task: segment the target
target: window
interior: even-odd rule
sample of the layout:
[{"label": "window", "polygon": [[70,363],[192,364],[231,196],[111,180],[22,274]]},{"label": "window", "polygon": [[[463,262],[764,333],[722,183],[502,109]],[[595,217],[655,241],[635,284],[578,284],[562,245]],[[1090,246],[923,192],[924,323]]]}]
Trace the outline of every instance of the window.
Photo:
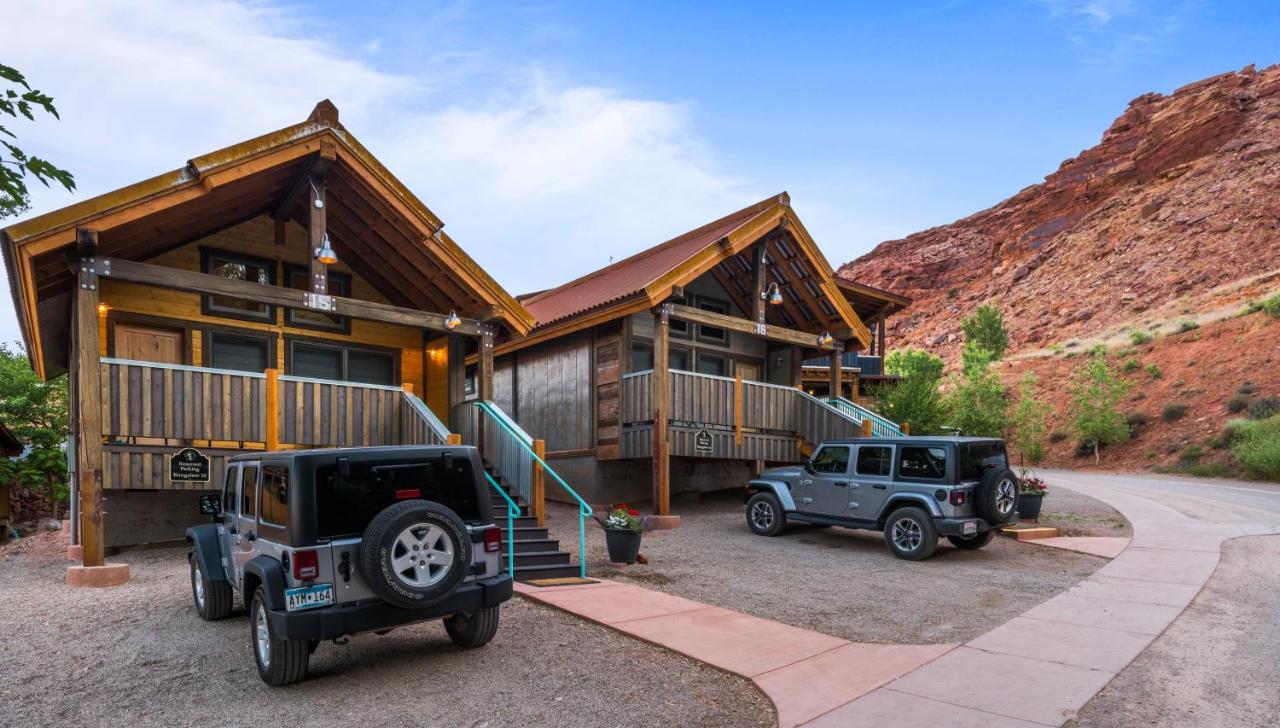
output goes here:
[{"label": "window", "polygon": [[856,474],[863,476],[887,476],[891,475],[892,459],[892,448],[888,446],[861,446],[858,450],[856,466]]},{"label": "window", "polygon": [[690,371],[691,352],[686,349],[681,349],[673,348],[669,350],[668,363],[669,369],[685,371]]},{"label": "window", "polygon": [[729,366],[729,362],[727,358],[723,356],[713,354],[699,353],[697,359],[697,372],[703,374],[718,376],[728,376]]},{"label": "window", "polygon": [[[285,309],[285,324],[292,326],[350,332],[350,318],[307,309]],[[311,291],[310,268],[298,265],[285,265],[285,280],[288,287],[298,290]],[[328,272],[327,289],[330,296],[351,297],[351,276],[342,273]]]},{"label": "window", "polygon": [[325,465],[315,468],[315,492],[318,536],[322,539],[361,535],[372,519],[381,511],[399,500],[419,498],[447,504],[465,522],[476,523],[480,518],[480,497],[489,498],[482,490],[478,495],[470,459],[463,457],[366,462],[351,461],[347,476],[340,474],[336,465]]},{"label": "window", "polygon": [[289,340],[289,374],[296,376],[336,381],[346,381],[384,385],[394,385],[397,378],[397,354],[387,351],[380,351],[334,344],[295,340]]},{"label": "window", "polygon": [[815,456],[812,462],[812,467],[815,472],[829,474],[843,474],[847,472],[850,456],[850,448],[846,446],[828,446],[822,448]]},{"label": "window", "polygon": [[285,527],[288,523],[288,479],[289,470],[287,466],[275,465],[268,465],[263,467],[263,473],[261,490],[262,502],[260,522],[267,525]]},{"label": "window", "polygon": [[[229,279],[259,283],[265,285],[276,285],[274,261],[207,249],[201,249],[202,271],[207,274]],[[213,295],[203,297],[203,312],[207,315],[219,315],[234,318],[275,321],[274,307],[264,303],[249,300]]]},{"label": "window", "polygon": [[939,447],[910,446],[903,447],[899,467],[899,473],[900,477],[930,479],[942,479],[946,477],[946,462],[947,454],[945,448]]},{"label": "window", "polygon": [[207,351],[205,356],[208,366],[215,368],[255,372],[262,372],[269,367],[270,355],[270,340],[264,336],[233,334],[218,332],[210,332],[207,339]]},{"label": "window", "polygon": [[233,514],[236,510],[236,481],[238,472],[236,468],[232,466],[227,466],[224,482],[222,508],[224,513]]},{"label": "window", "polygon": [[958,449],[958,461],[961,481],[980,481],[987,470],[1002,470],[1008,467],[1007,458],[1004,443],[997,441],[985,443],[974,443],[962,445]]},{"label": "window", "polygon": [[[698,340],[721,344],[728,346],[729,341],[728,332],[722,328],[698,324]],[[729,315],[729,307],[727,303],[706,299],[698,299],[698,309]]]},{"label": "window", "polygon": [[478,364],[469,364],[464,369],[464,378],[463,387],[465,396],[473,396],[477,394],[477,378]]},{"label": "window", "polygon": [[690,338],[689,323],[688,321],[673,318],[669,320],[669,335],[678,338]]},{"label": "window", "polygon": [[256,511],[256,490],[258,469],[256,465],[242,467],[241,490],[241,505],[240,516],[248,518],[254,518]]},{"label": "window", "polygon": [[636,372],[645,371],[653,368],[653,348],[651,344],[637,343],[632,343],[630,351],[630,372]]}]

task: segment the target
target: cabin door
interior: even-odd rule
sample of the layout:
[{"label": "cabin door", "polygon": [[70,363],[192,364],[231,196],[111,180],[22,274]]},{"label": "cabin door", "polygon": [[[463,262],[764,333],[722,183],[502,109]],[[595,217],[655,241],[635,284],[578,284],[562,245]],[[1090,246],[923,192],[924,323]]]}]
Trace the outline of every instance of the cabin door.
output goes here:
[{"label": "cabin door", "polygon": [[121,323],[117,323],[114,328],[114,349],[116,358],[171,364],[183,364],[185,359],[185,332],[177,329]]},{"label": "cabin door", "polygon": [[735,364],[735,374],[740,377],[745,381],[761,381],[761,364],[738,361]]}]

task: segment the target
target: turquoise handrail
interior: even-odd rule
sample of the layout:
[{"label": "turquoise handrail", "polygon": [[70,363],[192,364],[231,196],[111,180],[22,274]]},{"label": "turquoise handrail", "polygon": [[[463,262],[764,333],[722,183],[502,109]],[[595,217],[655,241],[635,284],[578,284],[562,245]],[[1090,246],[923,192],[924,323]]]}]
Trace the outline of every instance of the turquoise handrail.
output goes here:
[{"label": "turquoise handrail", "polygon": [[514,576],[515,563],[514,554],[514,518],[519,517],[521,513],[520,507],[493,478],[489,473],[485,472],[485,477],[493,488],[500,494],[507,504],[507,545],[508,557],[507,566],[508,572]]},{"label": "turquoise handrail", "polygon": [[487,414],[510,434],[533,459],[543,467],[545,473],[550,474],[570,496],[574,498],[579,505],[579,537],[580,545],[579,550],[580,576],[585,579],[586,574],[585,520],[593,514],[593,509],[548,465],[544,459],[536,454],[530,444],[526,442],[528,435],[517,430],[513,423],[509,423],[506,418],[498,415],[501,410],[491,403],[486,401],[478,401],[474,404]]},{"label": "turquoise handrail", "polygon": [[873,434],[877,436],[902,436],[901,426],[863,406],[842,397],[828,397],[828,403],[837,408],[844,410],[851,415],[863,419],[870,419],[873,423]]}]

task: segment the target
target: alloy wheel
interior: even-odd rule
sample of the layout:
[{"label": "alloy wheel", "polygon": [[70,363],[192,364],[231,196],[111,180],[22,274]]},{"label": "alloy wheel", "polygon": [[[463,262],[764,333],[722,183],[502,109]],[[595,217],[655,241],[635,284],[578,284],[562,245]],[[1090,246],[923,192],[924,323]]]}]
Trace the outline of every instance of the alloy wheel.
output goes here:
[{"label": "alloy wheel", "polygon": [[203,576],[197,561],[193,565],[192,579],[193,581],[193,587],[196,603],[199,608],[205,607],[205,591],[203,583]]},{"label": "alloy wheel", "polygon": [[1003,517],[1007,517],[1012,512],[1016,499],[1016,488],[1011,480],[1006,478],[1000,481],[996,490],[996,508],[998,513]]},{"label": "alloy wheel", "polygon": [[763,500],[754,504],[752,508],[751,515],[752,524],[758,529],[763,530],[767,530],[773,525],[775,518],[774,510],[771,504]]},{"label": "alloy wheel", "polygon": [[907,552],[915,551],[920,545],[923,539],[921,525],[914,519],[905,517],[899,519],[892,525],[891,538],[894,544],[901,550]]},{"label": "alloy wheel", "polygon": [[396,538],[391,555],[391,565],[393,570],[405,583],[418,588],[430,586],[440,582],[452,568],[454,549],[452,541],[444,529],[430,523],[418,523],[405,528]]},{"label": "alloy wheel", "polygon": [[265,668],[269,668],[271,656],[270,645],[270,635],[267,620],[266,610],[260,600],[255,605],[254,627],[255,637],[255,646],[260,664]]}]

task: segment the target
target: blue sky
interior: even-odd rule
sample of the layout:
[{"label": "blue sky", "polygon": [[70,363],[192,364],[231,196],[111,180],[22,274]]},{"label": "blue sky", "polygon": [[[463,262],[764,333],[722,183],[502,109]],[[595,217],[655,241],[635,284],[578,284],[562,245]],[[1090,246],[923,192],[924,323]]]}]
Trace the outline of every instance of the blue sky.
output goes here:
[{"label": "blue sky", "polygon": [[[874,3],[350,2],[299,3],[133,0],[8,0],[0,16],[12,28],[0,61],[19,68],[58,101],[64,121],[16,128],[27,148],[71,168],[81,182],[78,195],[39,191],[34,212],[46,211],[178,166],[190,157],[302,119],[319,98],[332,97],[348,126],[445,221],[449,232],[513,294],[550,287],[783,189],[833,264],[837,266],[885,240],[964,217],[1039,181],[1063,160],[1092,145],[1132,98],[1252,64],[1280,62],[1280,2],[1211,3],[1206,0],[1036,0]],[[0,340],[13,340],[18,332],[6,290],[0,303]]]}]

